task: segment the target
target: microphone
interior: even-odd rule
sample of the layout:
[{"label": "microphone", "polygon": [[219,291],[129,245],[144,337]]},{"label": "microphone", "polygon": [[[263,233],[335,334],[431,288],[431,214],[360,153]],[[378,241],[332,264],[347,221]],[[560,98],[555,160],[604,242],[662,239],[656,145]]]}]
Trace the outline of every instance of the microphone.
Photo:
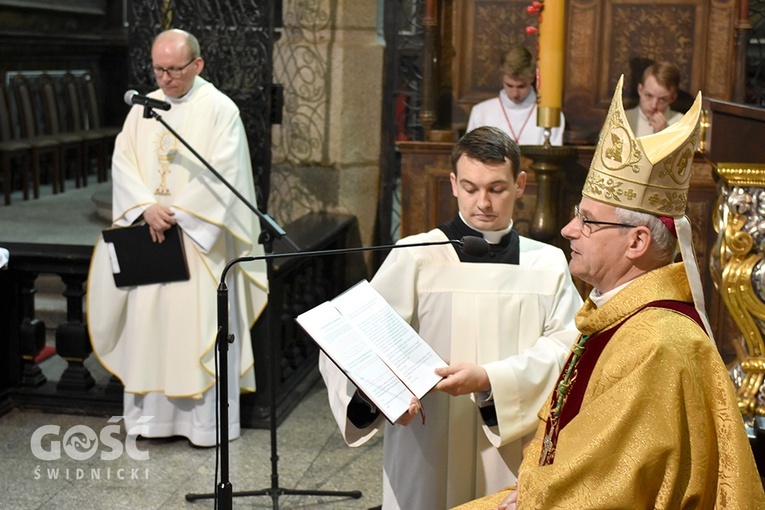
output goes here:
[{"label": "microphone", "polygon": [[163,101],[139,94],[136,90],[128,90],[124,96],[124,101],[129,105],[139,105],[150,108],[154,108],[162,110],[169,110],[171,106],[170,102]]},{"label": "microphone", "polygon": [[461,240],[457,241],[462,250],[466,255],[480,257],[487,255],[490,251],[489,243],[484,238],[475,236],[464,236]]}]

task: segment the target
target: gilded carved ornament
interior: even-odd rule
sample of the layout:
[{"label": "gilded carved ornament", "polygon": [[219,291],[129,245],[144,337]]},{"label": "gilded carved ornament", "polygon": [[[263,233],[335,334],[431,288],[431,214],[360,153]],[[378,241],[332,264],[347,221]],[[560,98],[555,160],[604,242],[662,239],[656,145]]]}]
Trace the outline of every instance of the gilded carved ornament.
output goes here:
[{"label": "gilded carved ornament", "polygon": [[765,363],[763,333],[765,329],[765,238],[765,165],[752,165],[720,164],[717,170],[724,182],[715,212],[715,227],[718,237],[713,250],[710,264],[714,282],[725,304],[742,335],[743,349],[739,353],[738,363],[730,371],[737,390],[740,411],[746,416],[765,416]]}]

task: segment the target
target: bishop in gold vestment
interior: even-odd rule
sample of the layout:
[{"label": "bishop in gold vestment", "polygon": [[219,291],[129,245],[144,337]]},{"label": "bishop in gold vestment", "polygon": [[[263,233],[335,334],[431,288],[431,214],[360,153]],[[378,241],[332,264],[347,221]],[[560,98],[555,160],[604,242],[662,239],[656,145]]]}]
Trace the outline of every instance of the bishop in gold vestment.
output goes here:
[{"label": "bishop in gold vestment", "polygon": [[[684,218],[693,152],[697,144],[701,95],[683,119],[657,134],[635,139],[624,117],[620,81],[574,217],[561,231],[571,246],[570,272],[594,287],[575,319],[580,335],[565,364],[552,395],[540,413],[541,422],[534,438],[525,448],[517,487],[464,505],[459,509],[634,509],[727,508],[739,510],[765,508],[765,497],[731,381],[715,344],[704,311],[699,274],[692,249],[690,223]],[[685,262],[673,263],[678,244]]]}]

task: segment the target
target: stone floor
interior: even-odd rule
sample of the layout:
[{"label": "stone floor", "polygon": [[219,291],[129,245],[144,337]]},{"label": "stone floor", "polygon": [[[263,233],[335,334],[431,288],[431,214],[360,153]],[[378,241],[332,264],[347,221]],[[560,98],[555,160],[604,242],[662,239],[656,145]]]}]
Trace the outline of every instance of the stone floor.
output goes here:
[{"label": "stone floor", "polygon": [[[141,440],[134,447],[125,441],[124,432],[106,417],[73,416],[14,410],[0,419],[0,509],[47,509],[66,510],[101,509],[194,509],[215,508],[214,498],[186,502],[185,494],[212,494],[216,485],[216,450],[192,447],[185,439]],[[325,386],[320,380],[277,429],[278,488],[313,491],[362,491],[362,498],[299,495],[279,496],[275,501],[268,495],[233,498],[233,508],[332,509],[366,509],[380,505],[381,499],[382,437],[377,437],[358,449],[345,446],[329,410]],[[95,212],[93,195],[108,193],[109,183],[94,184],[77,190],[69,183],[66,193],[53,195],[43,190],[41,199],[25,201],[14,194],[12,206],[0,207],[0,242],[36,242],[74,244],[94,244],[100,230],[109,226]],[[272,487],[271,442],[269,431],[245,429],[240,438],[230,443],[229,479],[235,492],[268,489]],[[61,361],[55,356],[43,363],[43,371],[54,381]],[[50,431],[40,442],[35,440],[35,434]],[[89,359],[94,375],[98,376],[96,361]],[[45,295],[37,298],[37,307],[44,306]],[[49,455],[53,460],[41,460]]]},{"label": "stone floor", "polygon": [[[62,415],[16,410],[0,418],[0,473],[0,508],[76,510],[97,508],[120,509],[194,509],[215,508],[213,498],[187,502],[186,494],[211,494],[216,486],[216,452],[214,448],[204,449],[191,446],[186,439],[140,440],[133,446],[126,442],[118,424],[109,423],[109,418]],[[366,509],[379,505],[381,501],[382,438],[374,438],[364,446],[352,449],[345,445],[328,410],[325,387],[320,382],[292,412],[277,429],[278,487],[311,491],[362,491],[362,498],[292,495],[277,497],[276,505],[269,495],[233,498],[233,508],[332,509]],[[229,479],[235,492],[271,489],[271,438],[268,430],[245,429],[240,438],[229,443]],[[77,443],[77,439],[92,436],[94,441]],[[101,458],[105,454],[113,454],[116,458],[112,460]],[[39,442],[34,434],[47,432]],[[42,460],[49,455],[53,460]]]},{"label": "stone floor", "polygon": [[20,192],[12,194],[12,203],[8,206],[0,206],[0,245],[4,242],[34,242],[60,244],[94,245],[101,230],[108,228],[109,222],[98,216],[94,197],[110,194],[111,186],[110,182],[100,183],[92,183],[86,187],[77,189],[71,181],[66,181],[66,192],[53,195],[48,186],[41,187],[39,199],[22,200]]}]

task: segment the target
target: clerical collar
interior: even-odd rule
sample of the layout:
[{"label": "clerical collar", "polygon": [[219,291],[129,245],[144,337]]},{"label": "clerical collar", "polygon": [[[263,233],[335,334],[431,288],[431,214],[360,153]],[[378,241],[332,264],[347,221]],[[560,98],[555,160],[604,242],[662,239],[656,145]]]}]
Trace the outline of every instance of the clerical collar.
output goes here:
[{"label": "clerical collar", "polygon": [[460,211],[459,213],[459,217],[462,222],[467,226],[473,230],[479,232],[488,243],[493,244],[499,244],[504,236],[508,234],[512,230],[513,224],[512,218],[510,222],[509,226],[505,229],[497,231],[485,231],[477,229],[471,225],[466,221]]},{"label": "clerical collar", "polygon": [[503,88],[500,92],[500,96],[503,103],[506,108],[510,110],[517,110],[524,111],[529,108],[536,104],[537,98],[536,91],[532,88],[526,98],[519,103],[516,103],[511,100]]},{"label": "clerical collar", "polygon": [[165,99],[169,102],[173,104],[179,104],[187,101],[191,98],[193,94],[206,80],[198,76],[196,76],[191,88],[182,96],[180,98],[176,98],[165,96]]},{"label": "clerical collar", "polygon": [[632,282],[629,281],[621,285],[604,293],[602,293],[596,289],[593,288],[589,296],[592,302],[599,308],[606,304],[606,302],[612,298],[628,285]]},{"label": "clerical collar", "polygon": [[512,229],[512,223],[506,230],[494,232],[484,232],[476,230],[466,223],[458,213],[449,221],[439,225],[438,229],[442,231],[448,239],[459,240],[466,236],[478,236],[483,237],[487,235],[497,240],[496,244],[487,239],[489,243],[489,255],[479,257],[465,254],[458,246],[453,246],[461,262],[496,263],[519,264],[520,250],[520,239],[518,233]]}]

